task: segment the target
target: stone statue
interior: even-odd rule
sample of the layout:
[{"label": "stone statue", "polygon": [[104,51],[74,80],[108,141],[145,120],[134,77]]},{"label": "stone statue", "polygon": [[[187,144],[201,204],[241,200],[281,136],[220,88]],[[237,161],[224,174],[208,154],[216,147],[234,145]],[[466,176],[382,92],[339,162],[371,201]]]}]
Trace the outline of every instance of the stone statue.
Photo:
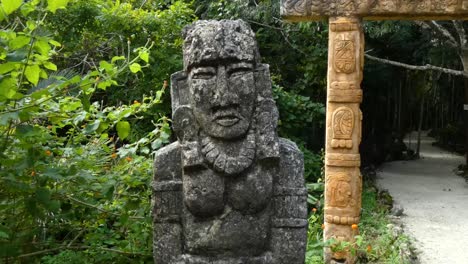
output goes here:
[{"label": "stone statue", "polygon": [[246,23],[240,20],[224,20],[220,21],[198,21],[184,29],[184,70],[173,74],[171,90],[173,117],[173,127],[178,140],[156,152],[153,188],[154,242],[154,256],[156,264],[304,264],[307,223],[306,193],[303,176],[303,156],[293,142],[277,137],[276,132],[278,113],[272,94],[268,65],[261,64],[254,33]]}]

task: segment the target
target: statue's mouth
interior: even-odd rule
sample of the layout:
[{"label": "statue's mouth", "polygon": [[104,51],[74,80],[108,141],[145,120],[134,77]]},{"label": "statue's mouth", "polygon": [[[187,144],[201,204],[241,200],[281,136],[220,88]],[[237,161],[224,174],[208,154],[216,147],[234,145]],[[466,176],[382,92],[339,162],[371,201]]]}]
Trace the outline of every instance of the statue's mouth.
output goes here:
[{"label": "statue's mouth", "polygon": [[240,118],[234,115],[222,115],[215,118],[215,122],[220,125],[225,127],[229,127],[234,125],[240,121]]},{"label": "statue's mouth", "polygon": [[234,125],[240,121],[241,117],[238,112],[234,109],[230,107],[231,108],[218,109],[214,109],[213,116],[213,122],[214,122],[219,125],[225,127],[229,127]]}]

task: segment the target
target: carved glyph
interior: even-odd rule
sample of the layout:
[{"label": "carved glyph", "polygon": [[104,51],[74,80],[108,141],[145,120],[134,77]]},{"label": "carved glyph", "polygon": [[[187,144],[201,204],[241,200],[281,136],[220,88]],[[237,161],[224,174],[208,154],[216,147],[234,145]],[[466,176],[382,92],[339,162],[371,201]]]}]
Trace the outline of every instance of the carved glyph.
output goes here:
[{"label": "carved glyph", "polygon": [[334,41],[334,66],[335,70],[339,73],[344,73],[349,74],[354,72],[356,68],[356,49],[354,37],[352,34],[342,33],[337,35]]},{"label": "carved glyph", "polygon": [[331,207],[335,207],[344,208],[355,205],[355,201],[353,200],[353,196],[351,182],[351,175],[346,172],[336,172],[329,175],[326,182],[327,186],[327,199],[328,203],[327,206]]},{"label": "carved glyph", "polygon": [[341,107],[336,109],[333,115],[332,119],[333,135],[331,144],[333,148],[347,148],[349,149],[353,147],[352,134],[354,130],[354,125],[355,121],[354,118],[354,114],[351,108],[347,107]]}]

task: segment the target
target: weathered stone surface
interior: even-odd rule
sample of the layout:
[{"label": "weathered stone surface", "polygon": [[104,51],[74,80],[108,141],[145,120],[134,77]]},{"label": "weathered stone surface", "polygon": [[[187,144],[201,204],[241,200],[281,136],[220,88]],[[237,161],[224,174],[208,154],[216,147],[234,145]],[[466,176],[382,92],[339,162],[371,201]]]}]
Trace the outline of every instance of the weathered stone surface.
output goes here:
[{"label": "weathered stone surface", "polygon": [[364,19],[378,20],[389,19],[423,19],[427,20],[432,19],[468,19],[468,0],[281,0],[281,13],[282,17],[288,20],[302,21],[318,20],[327,17],[350,16],[362,17]]},{"label": "weathered stone surface", "polygon": [[173,125],[178,141],[156,152],[153,188],[154,244],[154,256],[156,264],[287,264],[304,264],[307,227],[307,191],[304,186],[303,171],[303,156],[294,143],[277,137],[276,131],[278,114],[272,95],[268,65],[261,64],[254,34],[246,22],[224,20],[220,21],[198,21],[184,30],[184,71],[173,74],[171,90],[173,114]]}]

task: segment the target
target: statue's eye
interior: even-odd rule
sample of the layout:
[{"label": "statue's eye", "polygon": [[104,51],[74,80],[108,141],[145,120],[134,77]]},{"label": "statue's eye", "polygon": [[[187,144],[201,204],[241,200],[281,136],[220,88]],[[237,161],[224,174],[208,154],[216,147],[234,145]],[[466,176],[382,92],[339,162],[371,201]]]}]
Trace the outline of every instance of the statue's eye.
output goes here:
[{"label": "statue's eye", "polygon": [[238,76],[242,75],[251,71],[251,69],[247,68],[234,68],[236,69],[232,69],[229,73],[229,74],[231,77]]},{"label": "statue's eye", "polygon": [[253,68],[252,64],[248,63],[239,63],[229,67],[228,72],[229,76],[232,77],[238,76],[251,72]]},{"label": "statue's eye", "polygon": [[192,79],[209,79],[213,78],[216,74],[214,69],[210,67],[205,67],[201,68],[197,68],[193,70],[192,75]]}]

